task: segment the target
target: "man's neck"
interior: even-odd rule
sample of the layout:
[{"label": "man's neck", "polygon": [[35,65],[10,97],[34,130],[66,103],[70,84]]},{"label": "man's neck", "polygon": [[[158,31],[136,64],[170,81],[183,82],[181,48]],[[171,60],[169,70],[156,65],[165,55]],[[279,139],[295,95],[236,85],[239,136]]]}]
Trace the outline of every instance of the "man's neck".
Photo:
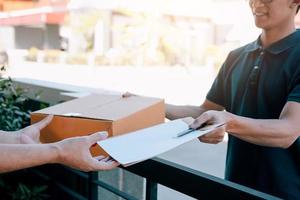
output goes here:
[{"label": "man's neck", "polygon": [[295,27],[294,23],[289,23],[291,24],[288,24],[284,27],[280,27],[272,29],[263,29],[262,33],[260,38],[262,43],[263,48],[265,48],[278,41],[286,37],[291,34],[296,30]]}]

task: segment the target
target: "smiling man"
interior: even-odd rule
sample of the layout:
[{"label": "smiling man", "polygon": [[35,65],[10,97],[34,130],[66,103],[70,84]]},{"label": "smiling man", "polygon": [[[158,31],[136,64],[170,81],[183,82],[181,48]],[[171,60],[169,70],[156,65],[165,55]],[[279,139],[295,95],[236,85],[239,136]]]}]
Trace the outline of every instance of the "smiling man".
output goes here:
[{"label": "smiling man", "polygon": [[166,112],[168,118],[173,119],[191,116],[197,118],[190,127],[195,128],[199,127],[204,123],[208,124],[225,123],[224,126],[199,138],[203,142],[216,144],[222,141],[225,131],[229,133],[225,178],[229,180],[285,199],[300,199],[300,74],[300,31],[295,29],[294,19],[300,5],[298,0],[248,0],[257,27],[261,28],[262,32],[257,40],[230,53],[227,58],[207,95],[205,102],[200,106],[181,106],[167,105]]}]

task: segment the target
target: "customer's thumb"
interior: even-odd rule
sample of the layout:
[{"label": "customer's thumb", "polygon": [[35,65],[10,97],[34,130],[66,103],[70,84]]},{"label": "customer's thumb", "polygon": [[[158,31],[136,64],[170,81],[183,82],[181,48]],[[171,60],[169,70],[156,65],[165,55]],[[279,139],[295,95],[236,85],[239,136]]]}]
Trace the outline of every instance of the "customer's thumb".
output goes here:
[{"label": "customer's thumb", "polygon": [[103,140],[107,138],[108,137],[108,133],[104,131],[105,132],[98,132],[93,134],[89,136],[89,140],[91,144],[92,145],[101,140]]}]

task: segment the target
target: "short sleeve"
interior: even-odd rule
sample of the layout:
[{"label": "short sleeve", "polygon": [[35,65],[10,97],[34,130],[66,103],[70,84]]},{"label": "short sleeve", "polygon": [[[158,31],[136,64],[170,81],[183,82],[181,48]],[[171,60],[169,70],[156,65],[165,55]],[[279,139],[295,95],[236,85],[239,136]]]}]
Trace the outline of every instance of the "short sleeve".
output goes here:
[{"label": "short sleeve", "polygon": [[214,81],[208,93],[207,94],[206,99],[215,103],[219,105],[224,106],[225,103],[224,92],[225,94],[224,89],[225,71],[225,63],[224,63],[219,71],[217,76]]},{"label": "short sleeve", "polygon": [[[290,92],[289,92],[287,101],[291,101],[298,102],[300,103],[300,70],[297,74],[296,72],[295,78],[293,78],[293,80],[290,86]],[[299,67],[300,69],[300,66]]]},{"label": "short sleeve", "polygon": [[226,86],[225,85],[226,77],[231,70],[229,69],[232,69],[232,65],[234,61],[240,53],[240,49],[238,49],[238,50],[230,52],[221,68],[218,73],[218,74],[213,83],[206,97],[206,99],[215,103],[221,106],[225,107],[225,90]]},{"label": "short sleeve", "polygon": [[225,99],[227,85],[226,82],[227,82],[231,72],[234,68],[234,64],[243,52],[244,48],[242,48],[244,47],[240,48],[230,52],[220,70],[211,87],[208,93],[207,94],[206,99],[215,103],[221,106],[226,107],[226,97]]}]

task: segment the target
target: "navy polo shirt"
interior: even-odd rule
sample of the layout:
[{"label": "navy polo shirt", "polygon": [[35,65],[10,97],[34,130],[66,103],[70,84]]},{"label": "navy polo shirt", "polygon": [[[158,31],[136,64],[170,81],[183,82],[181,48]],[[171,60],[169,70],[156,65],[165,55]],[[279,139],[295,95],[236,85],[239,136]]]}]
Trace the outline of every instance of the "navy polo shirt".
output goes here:
[{"label": "navy polo shirt", "polygon": [[[241,116],[259,119],[278,119],[285,104],[289,101],[300,102],[300,30],[297,31],[264,49],[261,47],[260,38],[256,41],[231,52],[227,58],[207,95],[207,99],[224,107],[226,111]],[[286,149],[260,146],[243,141],[233,136],[229,135],[225,177],[229,180],[261,191],[287,199],[300,199],[300,139],[298,138],[290,148]]]}]

